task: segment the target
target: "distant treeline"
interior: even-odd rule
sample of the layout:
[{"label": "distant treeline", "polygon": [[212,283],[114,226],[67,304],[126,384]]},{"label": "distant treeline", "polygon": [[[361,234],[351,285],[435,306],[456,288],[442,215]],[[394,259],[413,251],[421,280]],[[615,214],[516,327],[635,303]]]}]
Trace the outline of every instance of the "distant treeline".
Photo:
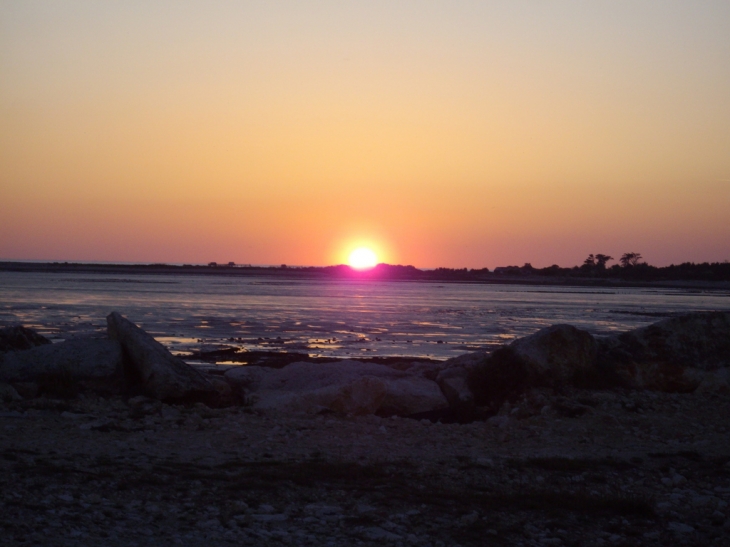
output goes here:
[{"label": "distant treeline", "polygon": [[642,262],[631,265],[621,265],[617,264],[610,267],[600,268],[596,266],[586,265],[564,268],[557,265],[544,268],[534,268],[528,263],[521,267],[511,266],[495,269],[495,275],[516,276],[536,276],[599,279],[617,279],[635,281],[730,281],[730,261],[709,263],[695,263],[687,262],[677,265],[658,267]]},{"label": "distant treeline", "polygon": [[652,266],[642,261],[640,253],[627,253],[622,256],[621,263],[607,268],[606,255],[597,255],[598,261],[592,254],[581,266],[563,267],[556,265],[543,268],[534,268],[528,262],[522,266],[498,267],[491,271],[487,268],[479,269],[468,269],[438,268],[431,270],[421,270],[411,266],[380,264],[371,270],[361,271],[354,271],[347,265],[321,267],[291,268],[312,272],[319,271],[328,275],[340,277],[367,277],[389,279],[482,281],[487,280],[500,280],[541,277],[576,279],[608,279],[634,281],[730,281],[730,262],[698,263],[689,262],[663,267]]},{"label": "distant treeline", "polygon": [[140,265],[118,264],[0,262],[0,270],[18,271],[172,274],[183,273],[210,275],[231,275],[235,276],[268,275],[279,277],[378,279],[391,280],[520,283],[569,283],[573,280],[582,284],[613,280],[630,282],[673,281],[730,281],[730,262],[698,263],[687,262],[677,265],[658,267],[646,264],[639,253],[625,253],[615,265],[609,267],[607,263],[615,259],[607,255],[590,255],[581,266],[563,267],[556,265],[543,268],[535,268],[528,263],[521,266],[498,267],[494,269],[440,268],[424,270],[410,266],[382,264],[367,270],[355,270],[346,265],[319,267],[238,265],[232,262],[220,264],[212,262],[207,265],[181,265],[155,264]]}]

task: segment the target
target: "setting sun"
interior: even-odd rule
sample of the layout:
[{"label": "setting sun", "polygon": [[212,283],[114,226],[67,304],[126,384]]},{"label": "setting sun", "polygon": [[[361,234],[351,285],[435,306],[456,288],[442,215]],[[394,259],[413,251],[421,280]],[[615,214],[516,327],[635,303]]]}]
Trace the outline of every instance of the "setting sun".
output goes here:
[{"label": "setting sun", "polygon": [[350,253],[348,261],[350,266],[355,269],[359,269],[360,270],[374,267],[377,263],[377,258],[375,254],[371,249],[365,247],[361,247],[354,250]]}]

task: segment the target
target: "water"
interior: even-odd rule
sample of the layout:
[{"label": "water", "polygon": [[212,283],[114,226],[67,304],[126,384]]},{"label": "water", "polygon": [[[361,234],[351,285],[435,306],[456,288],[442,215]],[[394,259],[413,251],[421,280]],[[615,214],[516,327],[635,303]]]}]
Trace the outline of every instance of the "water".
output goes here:
[{"label": "water", "polygon": [[262,277],[234,277],[191,275],[172,275],[0,272],[0,326],[22,323],[58,340],[105,331],[105,316],[115,309],[147,330],[175,352],[214,348],[223,345],[259,350],[306,352],[313,356],[355,357],[408,356],[444,359],[527,335],[550,324],[569,323],[599,336],[646,325],[674,313],[705,310],[730,310],[730,293],[675,289],[613,288],[606,289],[535,286],[400,282],[361,282],[350,280],[285,280]]}]

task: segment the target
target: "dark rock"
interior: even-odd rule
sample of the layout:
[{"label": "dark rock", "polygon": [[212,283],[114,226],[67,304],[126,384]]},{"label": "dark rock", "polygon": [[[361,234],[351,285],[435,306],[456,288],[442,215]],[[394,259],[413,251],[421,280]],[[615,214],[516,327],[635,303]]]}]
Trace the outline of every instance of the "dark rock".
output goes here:
[{"label": "dark rock", "polygon": [[675,317],[615,336],[599,339],[599,364],[601,368],[613,371],[630,387],[672,392],[690,392],[695,390],[711,372],[730,366],[730,312],[703,312]]},{"label": "dark rock", "polygon": [[121,345],[127,365],[135,376],[145,394],[161,401],[175,402],[210,401],[215,399],[217,392],[201,373],[192,368],[181,359],[173,355],[150,335],[116,312],[112,312],[107,318],[108,332],[111,339],[118,341]]},{"label": "dark rock", "polygon": [[518,339],[486,356],[478,364],[470,363],[468,370],[467,384],[474,396],[474,402],[479,406],[487,406],[495,413],[505,401],[514,401],[522,394],[531,388],[546,386],[561,388],[583,382],[584,378],[594,375],[596,371],[597,347],[595,339],[587,332],[568,325],[554,325],[523,338]]},{"label": "dark rock", "polygon": [[474,397],[474,402],[477,406],[488,407],[492,413],[496,413],[505,401],[513,401],[530,388],[538,384],[539,378],[527,365],[524,361],[518,358],[511,346],[505,346],[483,358],[482,362],[471,367],[467,378],[468,386]]},{"label": "dark rock", "polygon": [[14,326],[0,329],[0,352],[24,350],[51,343],[48,339],[31,329],[21,326]]},{"label": "dark rock", "polygon": [[37,382],[14,382],[12,385],[20,396],[25,399],[34,398],[38,396],[39,392],[39,386]]},{"label": "dark rock", "polygon": [[0,356],[0,380],[21,386],[25,383],[36,383],[40,392],[59,391],[59,395],[71,395],[82,388],[104,393],[122,393],[126,388],[121,347],[118,342],[105,339],[74,339],[56,344],[43,345],[23,351],[9,352]]},{"label": "dark rock", "polygon": [[509,345],[516,359],[521,361],[529,368],[532,375],[548,385],[564,385],[572,382],[576,376],[581,376],[595,367],[597,360],[597,343],[591,334],[570,325],[555,325],[540,330],[532,335],[516,340]]},{"label": "dark rock", "polygon": [[22,398],[15,389],[12,385],[0,381],[0,401],[5,402],[12,402],[22,400]]}]

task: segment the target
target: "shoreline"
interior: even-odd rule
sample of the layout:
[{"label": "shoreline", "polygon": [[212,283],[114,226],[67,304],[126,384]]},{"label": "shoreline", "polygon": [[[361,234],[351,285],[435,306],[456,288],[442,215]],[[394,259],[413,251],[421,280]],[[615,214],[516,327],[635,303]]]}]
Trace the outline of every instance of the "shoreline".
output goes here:
[{"label": "shoreline", "polygon": [[600,289],[645,288],[680,289],[705,292],[730,292],[730,281],[672,280],[638,281],[612,278],[594,278],[554,277],[534,275],[511,275],[479,272],[468,277],[431,270],[405,269],[393,275],[371,275],[367,272],[358,272],[346,266],[315,267],[222,266],[150,264],[95,264],[60,262],[34,262],[0,261],[0,272],[95,274],[218,276],[229,277],[266,277],[289,280],[354,281],[374,283],[381,282],[410,282],[432,284],[524,285],[531,286],[595,288]]},{"label": "shoreline", "polygon": [[[589,333],[562,324],[548,327],[488,356],[463,355],[448,367],[412,366],[408,374],[371,366],[365,371],[300,363],[276,372],[256,366],[205,377],[174,359],[152,336],[114,312],[108,316],[108,339],[95,342],[109,351],[84,360],[78,343],[61,350],[28,330],[8,333],[9,357],[4,360],[7,384],[0,397],[0,520],[8,545],[53,544],[60,547],[146,545],[326,545],[468,547],[490,545],[590,547],[688,545],[724,546],[730,533],[730,391],[726,373],[730,314],[697,314],[657,323],[599,347]],[[654,367],[670,351],[669,368]],[[71,356],[77,371],[72,372],[63,356]],[[635,365],[622,366],[624,353]],[[616,375],[599,372],[610,366]]]}]

